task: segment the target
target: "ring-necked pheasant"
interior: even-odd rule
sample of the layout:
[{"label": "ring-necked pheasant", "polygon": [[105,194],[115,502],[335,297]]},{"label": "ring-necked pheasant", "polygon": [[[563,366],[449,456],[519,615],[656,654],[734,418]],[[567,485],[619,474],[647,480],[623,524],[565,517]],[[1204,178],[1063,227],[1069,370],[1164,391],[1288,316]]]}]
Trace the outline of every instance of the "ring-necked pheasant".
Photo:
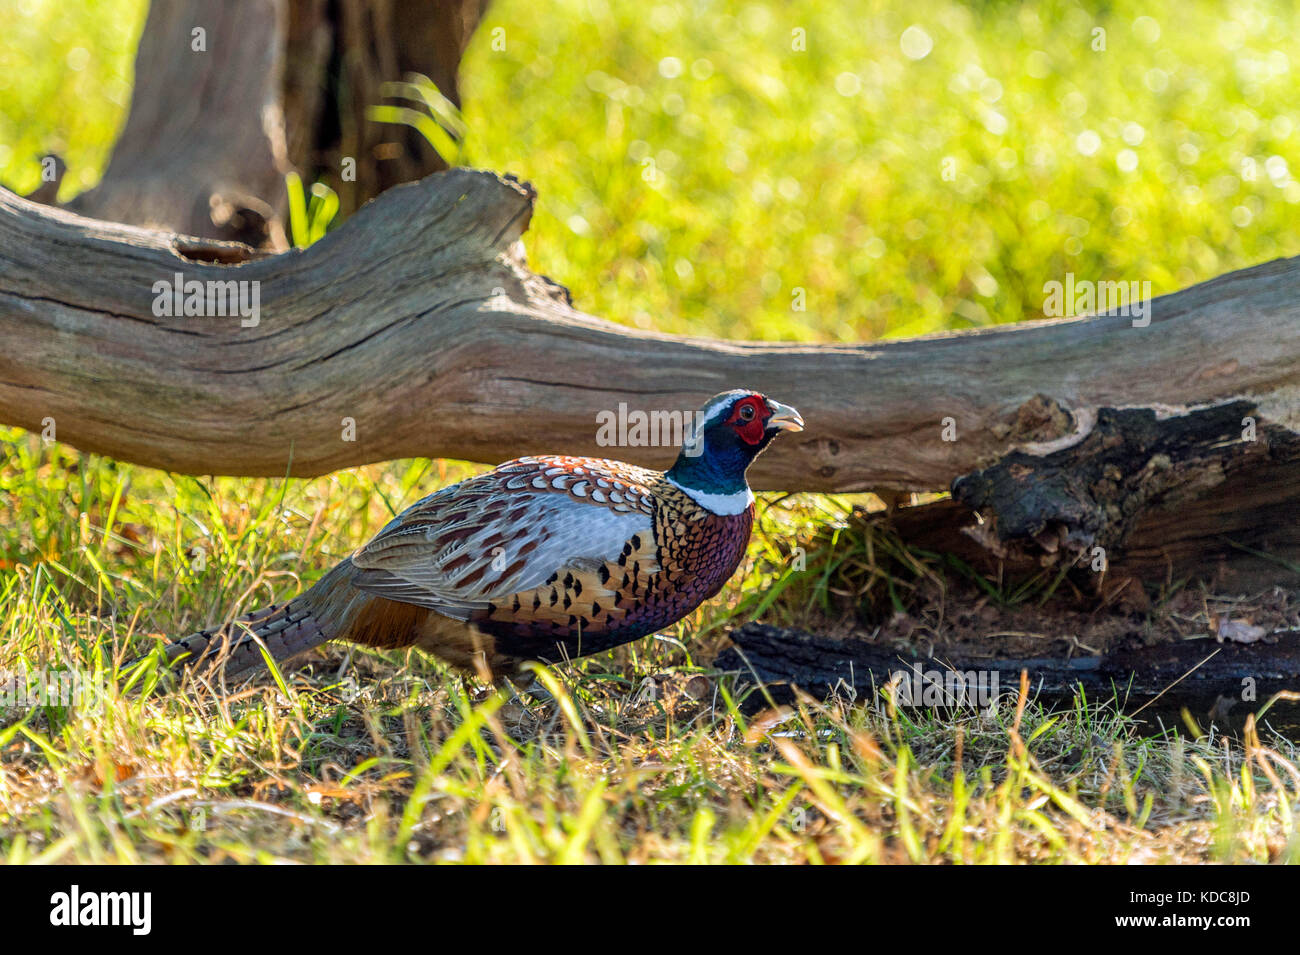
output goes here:
[{"label": "ring-necked pheasant", "polygon": [[381,648],[418,647],[456,666],[511,677],[528,660],[556,661],[598,652],[666,628],[718,592],[742,560],[751,532],[755,502],[746,480],[746,469],[781,430],[801,431],[804,423],[796,410],[755,392],[740,390],[716,395],[699,411],[696,433],[666,473],[605,459],[561,456],[525,457],[441,490],[412,505],[307,591],[285,604],[268,607],[227,626],[197,633],[167,647],[168,659],[223,667],[227,678],[238,677],[264,665],[258,642],[279,662],[333,638]]}]

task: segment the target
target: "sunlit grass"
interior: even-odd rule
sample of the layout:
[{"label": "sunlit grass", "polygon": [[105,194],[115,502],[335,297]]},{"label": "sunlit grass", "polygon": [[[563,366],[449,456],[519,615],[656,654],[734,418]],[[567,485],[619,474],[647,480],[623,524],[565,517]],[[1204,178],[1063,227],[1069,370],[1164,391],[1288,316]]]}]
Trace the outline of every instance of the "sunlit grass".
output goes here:
[{"label": "sunlit grass", "polygon": [[1300,188],[1293,174],[1300,75],[1286,53],[1299,25],[1295,8],[1279,3],[1216,4],[1137,0],[1106,4],[918,2],[641,4],[571,0],[554,5],[496,4],[466,60],[467,162],[516,173],[538,185],[541,206],[528,238],[534,266],[573,287],[577,303],[596,314],[657,330],[738,337],[858,340],[1042,317],[1044,283],[1065,276],[1150,281],[1156,295],[1256,262],[1300,251],[1293,228]]},{"label": "sunlit grass", "polygon": [[[364,468],[312,481],[193,480],[82,455],[30,435],[7,431],[0,515],[5,566],[0,595],[0,670],[73,673],[88,693],[78,704],[0,707],[0,854],[12,861],[703,861],[710,862],[1287,861],[1297,854],[1293,810],[1300,788],[1294,745],[1248,735],[1245,747],[1217,737],[1146,736],[1111,707],[1084,700],[1056,713],[1007,695],[995,711],[940,714],[863,702],[736,705],[734,683],[712,677],[700,661],[720,645],[724,626],[774,609],[764,596],[790,575],[789,539],[813,545],[811,523],[833,517],[820,497],[765,503],[751,565],[719,599],[665,635],[539,676],[548,693],[528,702],[459,679],[419,653],[377,653],[331,648],[309,673],[286,676],[287,695],[266,679],[238,692],[160,682],[152,660],[133,671],[119,669],[168,634],[182,633],[254,604],[293,595],[417,494],[465,475],[465,466],[416,461]],[[807,553],[813,578],[827,555]]]}]

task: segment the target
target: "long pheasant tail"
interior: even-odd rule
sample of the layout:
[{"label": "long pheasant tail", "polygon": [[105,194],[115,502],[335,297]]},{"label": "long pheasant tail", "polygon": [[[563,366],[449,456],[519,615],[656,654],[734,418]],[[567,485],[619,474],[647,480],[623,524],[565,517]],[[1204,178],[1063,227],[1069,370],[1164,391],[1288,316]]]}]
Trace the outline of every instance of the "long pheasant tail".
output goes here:
[{"label": "long pheasant tail", "polygon": [[239,679],[265,666],[262,648],[278,663],[288,660],[330,639],[316,619],[307,603],[300,598],[282,605],[274,605],[223,626],[200,631],[169,645],[166,649],[167,661],[205,673],[221,672],[227,680]]},{"label": "long pheasant tail", "polygon": [[356,592],[346,584],[353,570],[350,560],[344,559],[308,590],[286,603],[271,605],[218,627],[203,630],[169,644],[165,649],[167,662],[208,675],[221,673],[227,681],[252,674],[265,666],[264,649],[276,663],[287,661],[329,640],[349,637],[352,617],[356,604]]}]

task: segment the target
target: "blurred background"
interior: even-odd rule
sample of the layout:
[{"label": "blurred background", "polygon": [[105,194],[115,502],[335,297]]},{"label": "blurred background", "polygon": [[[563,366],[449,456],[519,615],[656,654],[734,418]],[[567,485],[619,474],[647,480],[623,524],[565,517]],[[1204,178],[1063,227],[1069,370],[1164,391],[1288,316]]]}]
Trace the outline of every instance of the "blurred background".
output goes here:
[{"label": "blurred background", "polygon": [[[514,173],[539,188],[539,211],[526,238],[533,268],[569,286],[579,308],[618,322],[677,334],[844,342],[1042,318],[1043,285],[1070,272],[1097,280],[1149,281],[1156,295],[1300,249],[1293,223],[1300,199],[1295,173],[1300,78],[1287,53],[1300,27],[1295,5],[1269,2],[962,3],[943,0],[886,3],[635,2],[631,0],[494,0],[463,61],[461,87],[467,132],[457,163]],[[23,194],[39,185],[39,156],[57,152],[71,167],[58,198],[63,201],[97,182],[131,98],[133,55],[147,7],[145,0],[0,0],[0,183]]]}]

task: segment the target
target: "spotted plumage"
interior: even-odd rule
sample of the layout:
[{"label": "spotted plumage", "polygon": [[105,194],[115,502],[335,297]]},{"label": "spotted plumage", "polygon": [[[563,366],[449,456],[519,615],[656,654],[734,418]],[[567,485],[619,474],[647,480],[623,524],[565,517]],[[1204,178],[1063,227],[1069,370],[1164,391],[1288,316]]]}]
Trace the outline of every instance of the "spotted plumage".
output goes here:
[{"label": "spotted plumage", "polygon": [[597,483],[625,489],[614,492],[625,501],[630,493],[637,503],[630,509],[640,520],[620,521],[619,526],[630,533],[613,548],[568,563],[537,586],[511,593],[468,617],[477,627],[525,656],[550,659],[561,644],[566,654],[575,657],[627,642],[670,625],[716,593],[733,573],[744,554],[753,520],[752,504],[737,515],[714,515],[663,478],[662,474],[613,461],[566,458],[530,458],[511,464],[598,474]]},{"label": "spotted plumage", "polygon": [[698,433],[666,473],[607,459],[547,455],[521,458],[427,496],[397,516],[371,540],[294,601],[173,644],[171,656],[210,662],[221,655],[226,676],[243,674],[261,663],[260,641],[275,659],[288,658],[330,638],[379,647],[418,646],[453,664],[487,674],[512,673],[527,660],[555,661],[597,652],[655,632],[680,619],[719,591],[742,560],[753,523],[753,502],[744,470],[781,430],[802,430],[798,412],[754,392],[734,391],[714,397],[700,410]]}]

